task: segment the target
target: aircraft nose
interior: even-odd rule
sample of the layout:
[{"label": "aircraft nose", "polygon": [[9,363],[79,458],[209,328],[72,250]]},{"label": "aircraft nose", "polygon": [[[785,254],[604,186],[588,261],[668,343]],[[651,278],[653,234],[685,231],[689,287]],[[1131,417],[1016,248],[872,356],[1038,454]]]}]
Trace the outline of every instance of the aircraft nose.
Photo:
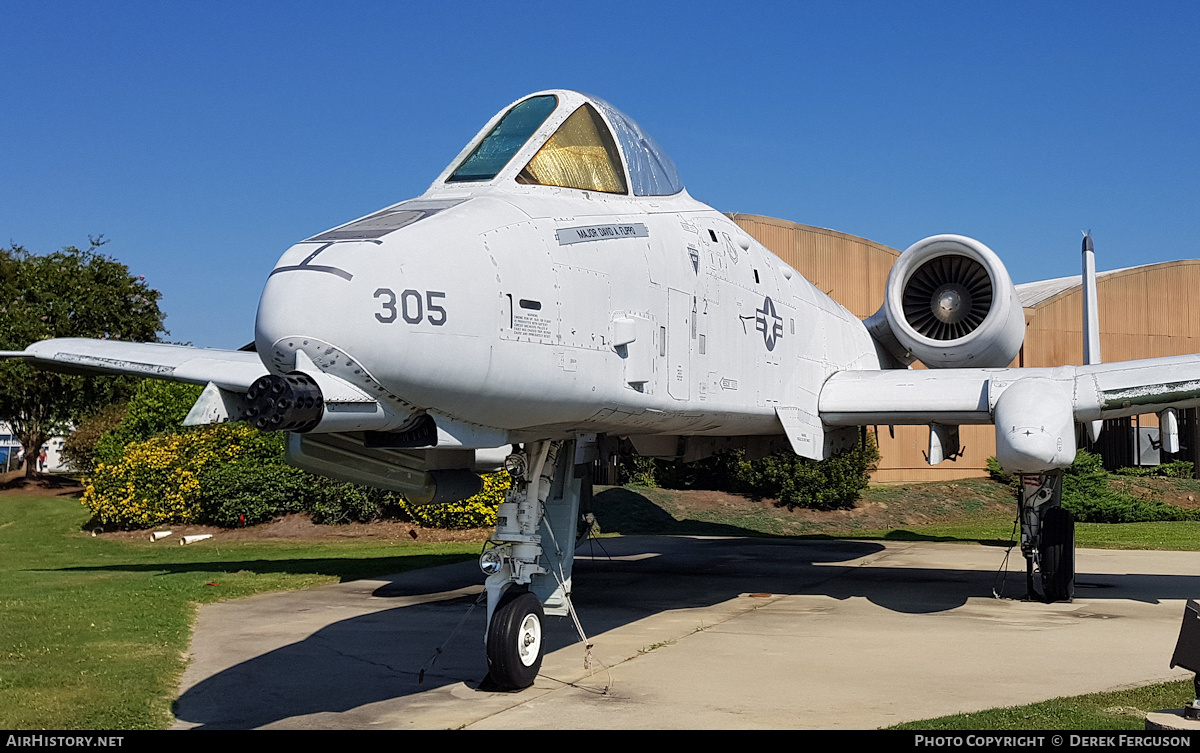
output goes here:
[{"label": "aircraft nose", "polygon": [[[486,398],[479,394],[491,367],[492,337],[498,330],[498,306],[487,305],[499,299],[498,277],[462,273],[462,269],[479,268],[485,260],[475,226],[438,227],[417,223],[417,235],[408,228],[389,234],[386,244],[369,239],[337,239],[331,242],[304,241],[286,251],[264,285],[256,317],[255,342],[260,357],[268,371],[281,376],[315,367],[366,391],[407,405],[440,406],[447,412]],[[302,351],[308,358],[297,368],[297,354]]]},{"label": "aircraft nose", "polygon": [[338,341],[345,340],[348,328],[339,325],[351,316],[355,299],[353,282],[356,275],[345,258],[324,260],[310,248],[286,253],[269,277],[260,298],[255,327],[255,342],[257,350],[266,367],[274,373],[284,374],[296,369],[296,351],[304,350],[313,362],[324,370],[331,362],[351,360],[349,354],[342,349],[353,344]]}]

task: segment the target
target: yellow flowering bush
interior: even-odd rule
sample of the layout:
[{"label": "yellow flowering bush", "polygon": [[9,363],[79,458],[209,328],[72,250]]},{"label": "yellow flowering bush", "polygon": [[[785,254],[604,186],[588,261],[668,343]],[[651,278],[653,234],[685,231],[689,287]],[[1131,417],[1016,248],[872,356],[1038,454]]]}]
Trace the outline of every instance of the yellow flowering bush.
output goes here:
[{"label": "yellow flowering bush", "polygon": [[316,477],[283,463],[283,433],[263,433],[244,423],[229,423],[158,435],[125,444],[114,461],[98,463],[86,484],[82,501],[91,511],[96,522],[114,528],[145,528],[167,524],[204,523],[224,526],[253,525],[288,513],[304,511],[317,523],[368,522],[382,517],[403,516],[425,526],[457,529],[494,526],[497,508],[510,484],[508,473],[485,474],[483,492],[462,502],[439,505],[412,505],[393,492]]},{"label": "yellow flowering bush", "polygon": [[401,498],[400,507],[416,522],[423,526],[456,529],[492,527],[496,524],[496,508],[503,500],[512,480],[506,471],[483,475],[484,487],[480,493],[460,502],[432,505],[414,505]]},{"label": "yellow flowering bush", "polygon": [[239,461],[276,462],[281,450],[280,440],[264,434],[245,424],[223,424],[198,428],[187,432],[164,434],[128,444],[117,462],[99,464],[86,484],[82,501],[99,523],[125,528],[142,528],[168,523],[201,522],[201,474],[211,465]]}]

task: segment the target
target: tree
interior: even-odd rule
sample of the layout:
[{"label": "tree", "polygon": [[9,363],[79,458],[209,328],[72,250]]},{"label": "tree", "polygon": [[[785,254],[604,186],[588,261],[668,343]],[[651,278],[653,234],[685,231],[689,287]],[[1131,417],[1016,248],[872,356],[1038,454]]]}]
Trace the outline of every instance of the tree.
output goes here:
[{"label": "tree", "polygon": [[[0,350],[21,350],[33,342],[54,337],[82,337],[143,342],[158,340],[165,315],[158,309],[159,293],[145,284],[144,276],[133,276],[125,265],[97,251],[105,242],[102,237],[92,239],[87,250],[70,247],[41,257],[16,244],[0,251]],[[72,424],[131,393],[136,381],[122,377],[84,377],[41,371],[13,358],[0,361],[0,419],[9,423],[26,454],[26,478],[33,476],[34,462],[42,445],[55,435],[67,432]]]}]

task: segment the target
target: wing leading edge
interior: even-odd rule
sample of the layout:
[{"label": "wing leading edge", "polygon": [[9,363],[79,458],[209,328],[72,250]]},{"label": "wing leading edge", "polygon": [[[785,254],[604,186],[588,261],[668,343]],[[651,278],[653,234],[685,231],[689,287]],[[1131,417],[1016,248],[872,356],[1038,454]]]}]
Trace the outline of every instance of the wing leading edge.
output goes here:
[{"label": "wing leading edge", "polygon": [[259,378],[268,374],[257,353],[245,351],[235,351],[153,343],[136,343],[78,338],[58,338],[35,342],[22,351],[0,351],[0,357],[21,358],[42,368],[68,373],[122,375],[136,375],[200,385],[212,383],[225,390],[243,393]]},{"label": "wing leading edge", "polygon": [[1041,473],[1069,466],[1076,454],[1075,424],[1154,412],[1159,413],[1165,427],[1164,446],[1178,446],[1175,409],[1200,407],[1200,354],[1183,356],[1052,368],[959,369],[838,372],[825,381],[819,399],[820,421],[833,432],[845,426],[880,424],[927,424],[931,427],[929,459],[932,465],[959,452],[957,427],[962,424],[995,424],[997,460],[1010,473]]},{"label": "wing leading edge", "polygon": [[1169,408],[1188,408],[1200,406],[1200,354],[1076,366],[1039,368],[848,371],[836,373],[825,382],[819,398],[820,418],[828,426],[895,424],[993,424],[995,409],[1001,395],[1014,384],[1033,378],[1051,381],[1070,396],[1074,421],[1083,422],[1156,412]]}]

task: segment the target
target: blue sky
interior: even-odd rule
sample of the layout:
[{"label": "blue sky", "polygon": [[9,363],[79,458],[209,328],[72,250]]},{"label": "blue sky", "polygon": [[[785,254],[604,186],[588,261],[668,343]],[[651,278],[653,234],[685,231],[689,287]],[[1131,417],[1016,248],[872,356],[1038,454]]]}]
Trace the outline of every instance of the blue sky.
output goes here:
[{"label": "blue sky", "polygon": [[600,94],[639,121],[671,153],[691,194],[721,210],[765,214],[860,235],[901,249],[932,233],[957,232],[981,239],[999,253],[1018,282],[1078,273],[1080,229],[1092,228],[1101,269],[1200,256],[1196,230],[1200,207],[1200,3],[789,3],[288,2],[0,2],[0,240],[45,253],[104,233],[110,252],[162,292],[171,340],[234,348],[252,340],[254,311],[266,274],[290,243],[421,192],[494,112],[531,91],[558,86]]}]

